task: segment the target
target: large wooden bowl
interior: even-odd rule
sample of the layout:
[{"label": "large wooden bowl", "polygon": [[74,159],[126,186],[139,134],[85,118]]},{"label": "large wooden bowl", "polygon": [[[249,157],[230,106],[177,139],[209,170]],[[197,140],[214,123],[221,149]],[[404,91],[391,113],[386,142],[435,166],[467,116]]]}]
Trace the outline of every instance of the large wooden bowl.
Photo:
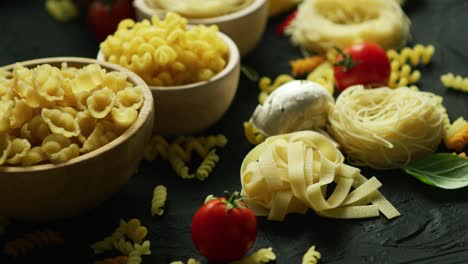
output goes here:
[{"label": "large wooden bowl", "polygon": [[[154,106],[152,94],[143,80],[133,73],[119,66],[90,59],[67,57],[57,57],[20,62],[24,67],[32,67],[46,63],[55,66],[60,66],[62,62],[67,62],[69,66],[80,67],[95,63],[99,64],[108,71],[121,71],[128,75],[128,81],[143,88],[145,99],[137,120],[117,139],[98,149],[80,156],[62,164],[50,164],[21,167],[0,167],[0,215],[23,220],[48,220],[73,216],[83,211],[97,206],[121,188],[136,170],[142,157],[146,145],[149,141],[152,133],[154,110]],[[2,68],[6,70],[12,70],[15,65],[9,65]]]},{"label": "large wooden bowl", "polygon": [[[167,136],[189,135],[203,131],[216,122],[223,116],[233,101],[238,85],[240,73],[240,59],[239,52],[235,44],[229,37],[218,31],[218,36],[226,43],[229,49],[229,57],[228,62],[224,69],[209,80],[186,85],[174,86],[150,86],[151,91],[156,102],[155,109],[154,133]],[[98,61],[106,61],[106,59],[100,51],[97,57]]]},{"label": "large wooden bowl", "polygon": [[[220,30],[231,38],[235,42],[239,49],[241,56],[244,56],[253,50],[260,41],[265,30],[268,18],[268,0],[253,0],[252,4],[236,12],[229,14],[217,17],[197,19],[193,18],[188,18],[188,23],[192,25],[204,24],[205,25],[218,25]],[[163,20],[167,12],[165,10],[155,9],[148,5],[145,0],[136,0],[133,2],[136,12],[136,18],[139,20],[150,18],[153,16],[157,16]]]}]

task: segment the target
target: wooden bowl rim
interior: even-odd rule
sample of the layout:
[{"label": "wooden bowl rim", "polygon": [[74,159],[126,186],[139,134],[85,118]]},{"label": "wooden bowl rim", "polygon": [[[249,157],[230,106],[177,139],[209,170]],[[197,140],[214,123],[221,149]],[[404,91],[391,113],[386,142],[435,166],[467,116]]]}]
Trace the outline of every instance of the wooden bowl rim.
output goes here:
[{"label": "wooden bowl rim", "polygon": [[[247,16],[264,6],[264,5],[268,4],[268,0],[254,0],[251,4],[246,7],[235,12],[224,15],[214,17],[204,18],[187,18],[188,24],[217,24],[238,19],[242,17]],[[145,0],[136,0],[133,2],[133,6],[146,14],[152,16],[169,12],[162,9],[156,9],[151,7],[147,4]]]},{"label": "wooden bowl rim", "polygon": [[[125,73],[128,77],[127,80],[131,82],[136,86],[140,86],[144,93],[144,102],[142,107],[140,108],[137,120],[123,133],[117,138],[103,146],[95,150],[81,155],[66,162],[57,164],[50,163],[41,165],[23,166],[0,166],[0,173],[19,173],[43,171],[61,168],[78,163],[83,162],[106,152],[135,136],[139,130],[143,127],[154,107],[153,97],[149,88],[143,80],[136,74],[120,66],[105,62],[98,61],[94,59],[77,57],[51,57],[49,58],[43,58],[17,62],[25,67],[29,67],[44,64],[59,64],[64,62],[82,64],[85,66],[91,64],[98,64],[106,68],[106,70],[117,71]],[[12,70],[16,63],[0,67],[0,69],[7,70]]]},{"label": "wooden bowl rim", "polygon": [[[228,64],[217,74],[207,81],[201,81],[193,83],[183,85],[171,86],[149,86],[150,89],[160,92],[165,92],[169,93],[171,92],[184,90],[191,89],[203,89],[206,85],[217,81],[223,78],[234,71],[236,64],[238,64],[240,60],[240,54],[237,46],[232,39],[222,32],[218,31],[218,36],[227,44],[229,52],[228,60]],[[97,60],[103,62],[107,62],[100,49],[97,56]]]}]

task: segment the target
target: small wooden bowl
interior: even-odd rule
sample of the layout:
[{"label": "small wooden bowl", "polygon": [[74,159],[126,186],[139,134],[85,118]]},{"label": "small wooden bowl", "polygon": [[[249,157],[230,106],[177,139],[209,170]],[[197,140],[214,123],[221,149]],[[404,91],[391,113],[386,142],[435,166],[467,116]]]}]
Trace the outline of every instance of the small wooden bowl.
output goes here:
[{"label": "small wooden bowl", "polygon": [[[250,5],[245,8],[233,13],[216,17],[199,19],[189,18],[188,23],[192,25],[204,24],[205,25],[218,25],[220,30],[231,38],[235,42],[239,49],[241,56],[244,56],[254,49],[260,41],[265,30],[269,13],[267,0],[255,0]],[[150,18],[153,16],[157,16],[163,20],[167,12],[167,10],[155,9],[150,6],[143,0],[136,0],[133,2],[136,12],[136,18],[139,20]]]},{"label": "small wooden bowl", "polygon": [[[0,167],[0,215],[23,220],[48,220],[73,216],[86,210],[97,206],[123,187],[129,178],[136,170],[142,158],[145,147],[150,140],[154,117],[154,105],[152,95],[145,82],[135,74],[119,66],[90,59],[67,57],[59,57],[26,61],[20,63],[26,67],[33,67],[43,64],[49,64],[53,66],[60,66],[62,62],[66,62],[68,66],[80,68],[89,64],[97,64],[109,71],[120,71],[128,75],[128,81],[143,88],[145,99],[137,120],[119,137],[101,148],[85,154],[61,164],[49,164],[21,167]],[[12,70],[15,65],[9,65],[1,68],[7,70]]]},{"label": "small wooden bowl", "polygon": [[[155,102],[155,112],[154,133],[166,136],[188,135],[200,132],[206,129],[220,119],[228,109],[234,98],[238,85],[240,73],[240,58],[238,49],[232,40],[223,33],[218,32],[218,36],[226,43],[229,49],[229,57],[228,62],[224,69],[209,80],[186,85],[174,86],[150,86]],[[100,51],[97,57],[97,61],[107,61]]]}]

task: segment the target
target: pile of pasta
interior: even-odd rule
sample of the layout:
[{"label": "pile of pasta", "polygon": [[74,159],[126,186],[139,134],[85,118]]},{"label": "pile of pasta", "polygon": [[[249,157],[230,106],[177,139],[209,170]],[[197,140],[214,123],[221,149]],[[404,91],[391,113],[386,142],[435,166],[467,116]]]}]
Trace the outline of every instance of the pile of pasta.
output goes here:
[{"label": "pile of pasta", "polygon": [[329,114],[329,123],[328,130],[332,136],[340,145],[352,163],[361,166],[368,166],[378,169],[398,168],[415,160],[433,153],[437,148],[444,135],[444,115],[439,106],[439,98],[434,94],[427,92],[422,92],[404,87],[393,89],[386,87],[367,89],[360,85],[347,88],[341,93]]},{"label": "pile of pasta", "polygon": [[187,20],[174,13],[168,13],[163,21],[154,15],[151,20],[145,20],[138,22],[128,19],[121,21],[116,32],[100,44],[100,49],[106,60],[112,63],[120,64],[136,73],[145,80],[148,85],[159,86],[172,86],[188,84],[208,80],[225,68],[229,55],[228,45],[218,36],[218,27],[199,25],[187,29]]},{"label": "pile of pasta", "polygon": [[241,176],[242,192],[249,207],[259,216],[267,216],[269,220],[282,221],[288,213],[305,213],[310,207],[318,214],[325,217],[338,218],[361,218],[378,216],[380,211],[389,219],[399,216],[399,212],[384,197],[377,189],[382,185],[374,176],[368,180],[361,174],[359,169],[343,163],[344,157],[336,147],[335,143],[320,133],[309,131],[303,131],[270,137],[250,151],[243,161],[241,168]]},{"label": "pile of pasta", "polygon": [[127,81],[127,75],[120,72],[108,72],[96,64],[91,64],[80,69],[68,66],[64,64],[59,68],[46,64],[30,69],[17,64],[11,72],[1,72],[0,80],[0,164],[17,165],[26,166],[50,162],[55,163],[61,163],[99,148],[112,141],[124,132],[138,118],[139,110],[143,104],[144,97],[142,88]]}]

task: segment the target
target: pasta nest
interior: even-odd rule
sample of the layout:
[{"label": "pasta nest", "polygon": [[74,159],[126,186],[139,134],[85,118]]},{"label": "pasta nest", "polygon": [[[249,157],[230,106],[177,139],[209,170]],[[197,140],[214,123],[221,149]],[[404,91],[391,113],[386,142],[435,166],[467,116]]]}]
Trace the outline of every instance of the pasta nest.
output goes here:
[{"label": "pasta nest", "polygon": [[347,88],[338,98],[335,105],[329,112],[329,123],[328,130],[333,137],[341,146],[351,162],[356,165],[373,167],[379,169],[385,169],[396,168],[407,164],[414,160],[425,156],[435,151],[444,135],[444,115],[438,106],[439,100],[436,95],[428,92],[422,92],[403,87],[396,89],[385,87],[367,90],[361,84]]},{"label": "pasta nest", "polygon": [[286,33],[290,34],[293,43],[318,52],[324,52],[328,49],[335,47],[343,49],[353,44],[364,41],[368,41],[376,43],[385,49],[401,47],[406,43],[410,36],[410,21],[401,8],[397,1],[379,0],[306,0],[299,6],[299,10],[296,18],[286,29]]}]

